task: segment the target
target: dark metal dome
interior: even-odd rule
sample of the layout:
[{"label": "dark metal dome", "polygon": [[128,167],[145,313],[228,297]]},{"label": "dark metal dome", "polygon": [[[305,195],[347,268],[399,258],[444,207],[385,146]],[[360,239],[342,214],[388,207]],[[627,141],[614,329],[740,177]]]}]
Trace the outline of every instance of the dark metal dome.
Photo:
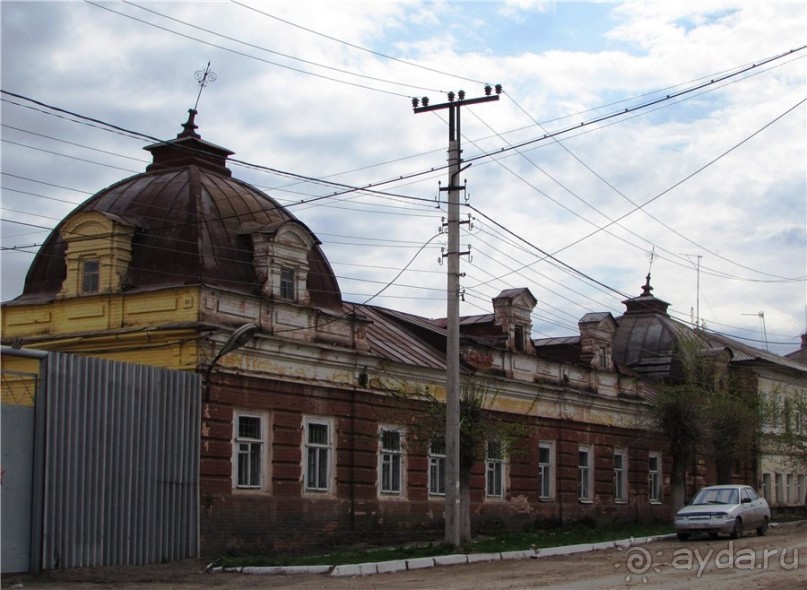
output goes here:
[{"label": "dark metal dome", "polygon": [[[75,209],[54,229],[37,254],[26,277],[23,293],[17,300],[48,299],[57,295],[66,276],[66,244],[59,231],[66,221],[80,213],[97,212],[133,228],[131,260],[123,286],[124,291],[151,289],[176,285],[205,284],[257,295],[261,288],[253,266],[253,250],[250,236],[243,228],[273,226],[296,218],[272,198],[249,184],[232,178],[225,161],[232,152],[203,140],[195,131],[195,111],[191,110],[189,119],[176,139],[146,147],[153,155],[153,162],[145,172],[123,180],[97,193]],[[309,270],[307,284],[312,305],[341,310],[341,295],[337,280],[313,233],[315,244],[308,256]]]}]

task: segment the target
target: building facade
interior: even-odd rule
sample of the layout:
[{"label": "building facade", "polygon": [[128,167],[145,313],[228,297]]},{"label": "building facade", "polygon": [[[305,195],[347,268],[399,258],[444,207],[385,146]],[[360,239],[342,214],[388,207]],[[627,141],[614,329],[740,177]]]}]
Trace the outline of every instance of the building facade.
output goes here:
[{"label": "building facade", "polygon": [[[317,237],[300,221],[269,196],[232,176],[226,164],[230,151],[201,139],[192,112],[177,138],[147,147],[154,159],[145,172],[118,182],[88,199],[56,227],[32,263],[22,296],[3,305],[3,343],[197,372],[203,376],[200,428],[200,522],[202,554],[209,556],[230,552],[305,551],[320,545],[439,538],[444,525],[445,453],[439,428],[429,427],[445,394],[445,322],[345,300]],[[538,302],[527,288],[505,290],[491,301],[491,314],[461,318],[462,389],[481,388],[484,420],[492,426],[478,448],[470,482],[473,530],[519,529],[585,520],[662,520],[670,518],[668,445],[649,411],[657,387],[618,350],[623,320],[606,313],[590,313],[579,320],[580,335],[545,343],[531,340],[531,314]],[[218,353],[236,328],[255,325],[253,338],[220,359]]]}]

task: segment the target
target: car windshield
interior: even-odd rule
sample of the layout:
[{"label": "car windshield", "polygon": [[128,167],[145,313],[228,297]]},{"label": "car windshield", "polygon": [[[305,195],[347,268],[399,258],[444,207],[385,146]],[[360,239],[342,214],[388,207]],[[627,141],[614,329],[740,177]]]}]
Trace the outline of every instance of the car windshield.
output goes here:
[{"label": "car windshield", "polygon": [[691,504],[695,505],[716,504],[738,504],[738,489],[731,489],[719,488],[717,489],[702,489],[693,499]]}]

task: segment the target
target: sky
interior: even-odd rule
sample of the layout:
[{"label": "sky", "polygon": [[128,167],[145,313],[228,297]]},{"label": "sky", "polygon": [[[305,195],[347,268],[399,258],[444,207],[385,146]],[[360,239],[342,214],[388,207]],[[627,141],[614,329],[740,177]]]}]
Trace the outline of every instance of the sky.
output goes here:
[{"label": "sky", "polygon": [[[145,145],[175,137],[196,101],[198,131],[205,140],[235,151],[231,171],[287,207],[319,237],[347,301],[366,302],[432,318],[446,316],[443,218],[446,213],[447,110],[414,114],[411,99],[429,97],[432,105],[448,101],[447,92],[465,90],[467,99],[484,95],[484,85],[502,84],[501,100],[462,107],[463,196],[461,250],[471,252],[461,260],[462,315],[491,313],[491,300],[506,288],[528,287],[538,301],[533,317],[533,338],[576,335],[580,318],[590,312],[624,313],[624,299],[640,295],[649,271],[654,295],[669,303],[672,317],[781,354],[797,350],[807,326],[807,108],[807,6],[804,2],[692,1],[666,2],[301,2],[241,0],[226,2],[0,2],[2,217],[0,228],[3,302],[19,296],[34,253],[50,232],[76,205],[118,180],[143,172],[149,160]],[[196,77],[209,64],[213,74],[202,89]]]}]

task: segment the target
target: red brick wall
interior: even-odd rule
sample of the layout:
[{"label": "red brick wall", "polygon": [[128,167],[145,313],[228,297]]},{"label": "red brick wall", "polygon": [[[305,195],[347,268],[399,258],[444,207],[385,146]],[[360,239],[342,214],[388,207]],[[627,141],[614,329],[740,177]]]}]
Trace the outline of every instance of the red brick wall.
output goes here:
[{"label": "red brick wall", "polygon": [[[378,499],[378,424],[405,424],[413,409],[387,397],[348,389],[321,388],[290,383],[225,376],[215,378],[203,406],[201,476],[201,530],[202,552],[206,557],[227,553],[266,553],[274,551],[308,551],[333,544],[408,541],[443,537],[443,498],[429,498],[427,445],[407,440],[404,498]],[[482,460],[474,468],[471,481],[472,525],[475,531],[523,530],[544,522],[572,522],[582,520],[669,519],[669,505],[651,506],[647,500],[647,467],[649,450],[663,451],[663,440],[643,432],[540,418],[540,423],[533,422],[527,439],[516,444],[508,459],[507,494],[503,499],[485,499],[485,466]],[[270,483],[266,491],[232,491],[232,423],[234,411],[267,411],[269,419],[268,451]],[[329,496],[302,493],[302,425],[304,416],[331,418],[335,426],[336,466],[335,493]],[[554,440],[556,447],[556,497],[550,502],[538,498],[538,440]],[[594,501],[588,505],[577,500],[577,445],[590,444],[595,452]],[[625,504],[613,503],[613,448],[629,448],[629,501]],[[526,420],[523,416],[506,416],[511,419]],[[665,475],[670,471],[665,460]]]}]

